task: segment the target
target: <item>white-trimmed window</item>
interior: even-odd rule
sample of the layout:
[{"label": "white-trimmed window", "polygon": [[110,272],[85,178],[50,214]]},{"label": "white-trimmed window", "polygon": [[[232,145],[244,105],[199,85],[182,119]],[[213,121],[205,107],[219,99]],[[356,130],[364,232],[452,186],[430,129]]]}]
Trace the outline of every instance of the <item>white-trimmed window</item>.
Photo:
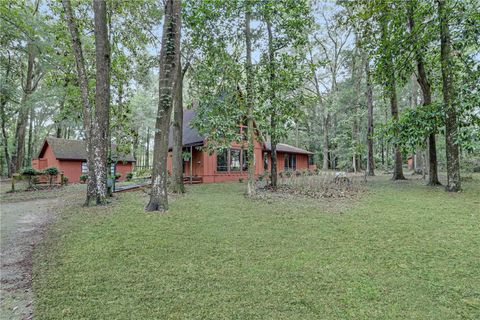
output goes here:
[{"label": "white-trimmed window", "polygon": [[84,162],[82,162],[81,166],[81,170],[82,174],[84,174],[88,172],[88,168],[87,163],[85,160]]}]

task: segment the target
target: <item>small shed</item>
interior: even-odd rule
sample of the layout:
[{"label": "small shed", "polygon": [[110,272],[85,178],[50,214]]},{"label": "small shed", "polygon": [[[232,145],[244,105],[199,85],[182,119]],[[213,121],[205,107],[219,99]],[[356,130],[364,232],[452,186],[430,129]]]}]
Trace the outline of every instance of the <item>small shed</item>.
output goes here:
[{"label": "small shed", "polygon": [[[88,170],[86,160],[87,158],[85,141],[81,140],[74,140],[51,137],[47,137],[44,141],[37,158],[32,159],[32,168],[40,171],[50,167],[55,167],[67,177],[69,181],[75,183],[80,182],[80,175],[87,174]],[[126,155],[119,155],[116,168],[116,172],[121,174],[120,180],[124,180],[127,173],[132,172],[135,160],[132,154]]]}]

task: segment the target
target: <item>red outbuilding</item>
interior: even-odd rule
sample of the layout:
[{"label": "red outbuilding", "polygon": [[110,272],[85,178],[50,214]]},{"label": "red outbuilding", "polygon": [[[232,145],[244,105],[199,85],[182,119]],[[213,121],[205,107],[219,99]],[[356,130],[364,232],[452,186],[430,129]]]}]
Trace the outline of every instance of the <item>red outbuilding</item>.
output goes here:
[{"label": "red outbuilding", "polygon": [[[86,151],[85,141],[79,140],[73,140],[50,137],[47,137],[44,142],[37,158],[32,160],[32,168],[40,171],[50,167],[55,167],[67,177],[69,182],[76,183],[80,182],[80,176],[83,174],[87,174]],[[132,172],[134,160],[133,155],[118,156],[118,160],[115,171],[121,174],[120,180],[124,180],[127,173]]]},{"label": "red outbuilding", "polygon": [[[201,182],[208,183],[230,181],[236,181],[247,178],[247,151],[245,142],[231,142],[230,147],[222,151],[218,151],[211,153],[204,148],[208,143],[208,138],[203,136],[194,128],[190,126],[190,123],[195,116],[195,110],[184,110],[183,127],[183,150],[186,155],[192,154],[191,160],[189,155],[184,162],[184,176],[187,180],[191,178],[193,182]],[[316,167],[313,161],[313,153],[303,149],[282,143],[277,145],[277,172],[290,171],[315,170]],[[266,143],[259,141],[257,132],[257,138],[254,144],[254,152],[255,174],[257,177],[271,170],[271,150],[270,143]],[[172,155],[171,151],[172,141],[172,130],[170,130],[169,141],[168,171],[171,172],[172,166]],[[239,129],[242,133],[247,131],[247,126],[239,126]]]}]

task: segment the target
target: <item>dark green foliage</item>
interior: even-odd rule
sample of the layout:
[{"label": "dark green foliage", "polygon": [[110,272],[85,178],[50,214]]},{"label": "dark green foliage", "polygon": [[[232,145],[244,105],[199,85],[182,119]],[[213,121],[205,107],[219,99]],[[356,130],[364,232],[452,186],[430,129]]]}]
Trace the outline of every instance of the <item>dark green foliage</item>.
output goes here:
[{"label": "dark green foliage", "polygon": [[86,174],[82,174],[79,179],[80,179],[81,182],[85,183],[87,181],[88,177],[88,175]]},{"label": "dark green foliage", "polygon": [[26,167],[28,168],[23,168],[21,172],[22,175],[28,177],[28,187],[30,190],[33,186],[33,184],[37,183],[38,179],[36,176],[41,174],[41,172],[34,169],[30,167]]},{"label": "dark green foliage", "polygon": [[41,172],[37,170],[30,167],[27,167],[22,169],[21,174],[24,176],[32,177],[33,176],[40,175],[41,173]]},{"label": "dark green foliage", "polygon": [[59,174],[59,170],[55,167],[50,167],[44,170],[44,174],[51,176],[55,176]]},{"label": "dark green foliage", "polygon": [[131,181],[133,178],[133,172],[130,172],[126,173],[126,181]]},{"label": "dark green foliage", "polygon": [[122,173],[116,172],[115,175],[115,180],[116,180],[120,179],[122,175],[120,174]]}]

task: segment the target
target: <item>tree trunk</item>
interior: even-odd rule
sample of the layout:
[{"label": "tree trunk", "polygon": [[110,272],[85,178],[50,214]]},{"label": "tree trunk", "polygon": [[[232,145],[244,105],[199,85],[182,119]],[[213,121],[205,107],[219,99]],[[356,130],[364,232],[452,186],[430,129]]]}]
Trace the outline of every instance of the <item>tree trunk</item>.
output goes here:
[{"label": "tree trunk", "polygon": [[[83,126],[85,137],[86,152],[87,156],[88,178],[86,200],[84,205],[88,206],[94,198],[96,185],[94,169],[94,164],[93,149],[91,143],[91,129],[92,125],[91,114],[91,108],[89,98],[89,88],[85,65],[81,43],[78,27],[72,9],[70,0],[62,0],[64,10],[72,40],[73,53],[76,61],[77,75],[80,89],[82,104],[83,122]],[[69,134],[67,129],[65,133]]]},{"label": "tree trunk", "polygon": [[94,18],[95,49],[96,53],[96,80],[95,103],[95,115],[92,128],[92,143],[94,155],[94,169],[96,184],[96,200],[97,204],[106,204],[107,200],[107,154],[109,142],[108,139],[109,135],[110,83],[110,50],[108,36],[106,0],[93,0]]},{"label": "tree trunk", "polygon": [[358,147],[360,144],[360,138],[358,113],[359,107],[360,96],[361,76],[361,72],[362,68],[356,65],[356,59],[361,56],[359,54],[357,34],[355,32],[355,49],[352,66],[352,79],[354,84],[355,90],[353,108],[353,113],[354,115],[352,123],[352,138],[353,156],[352,163],[354,172],[361,170],[360,165],[360,156],[357,152]]},{"label": "tree trunk", "polygon": [[148,127],[147,126],[146,144],[145,157],[144,161],[144,165],[145,167],[149,167],[150,165],[149,157],[150,143],[150,128]]},{"label": "tree trunk", "polygon": [[28,105],[28,99],[33,91],[33,85],[34,69],[35,59],[33,51],[33,44],[29,43],[28,46],[28,58],[26,78],[25,83],[23,87],[23,91],[20,108],[17,121],[15,140],[16,142],[16,148],[14,168],[15,172],[19,172],[23,166],[25,154],[25,138],[28,119],[29,112]]},{"label": "tree trunk", "polygon": [[[394,145],[394,171],[392,179],[395,180],[406,180],[403,174],[402,159],[401,147],[396,142]],[[398,111],[397,98],[395,81],[393,75],[392,79],[393,81],[393,85],[391,88],[390,97],[391,113],[394,120],[396,123],[398,120]],[[398,133],[395,134],[398,135]]]},{"label": "tree trunk", "polygon": [[271,141],[271,170],[270,174],[271,180],[271,186],[275,189],[277,186],[277,147],[278,141],[276,132],[277,128],[276,120],[275,95],[274,83],[275,79],[275,54],[273,42],[274,40],[272,30],[271,21],[266,18],[266,22],[268,34],[268,49],[269,53],[270,89],[271,110],[270,119]]},{"label": "tree trunk", "polygon": [[446,191],[453,192],[461,191],[459,147],[456,140],[457,134],[457,118],[455,105],[453,103],[453,77],[450,36],[448,21],[448,15],[445,0],[437,0],[438,8],[438,15],[440,20],[441,54],[442,85],[443,97],[443,104],[445,115],[445,130],[446,148],[447,170],[447,180]]},{"label": "tree trunk", "polygon": [[31,163],[33,151],[33,144],[34,146],[33,139],[33,120],[35,116],[35,110],[33,106],[30,110],[29,121],[28,138],[27,157],[24,166],[29,166]]},{"label": "tree trunk", "polygon": [[[430,105],[432,101],[431,87],[427,75],[423,58],[423,53],[418,45],[414,45],[416,63],[418,72],[417,79],[422,91],[423,101],[423,105],[426,106]],[[438,178],[437,163],[437,157],[435,135],[436,128],[435,127],[428,137],[427,141],[428,155],[429,166],[428,167],[429,172],[428,177],[428,185],[436,186],[437,185],[441,185]],[[408,15],[410,31],[414,37],[415,42],[417,39],[415,28],[414,11],[414,4],[412,1],[408,8]]]},{"label": "tree trunk", "polygon": [[[7,97],[2,93],[0,93],[0,117],[2,133],[3,143],[3,149],[6,164],[7,168],[7,176],[10,177],[12,176],[12,165],[9,151],[8,146],[8,135],[6,127],[7,119],[5,109],[7,102]],[[6,68],[5,75],[5,79],[6,84],[9,80],[9,78],[11,67],[11,57],[12,56],[8,55],[8,62]]]},{"label": "tree trunk", "polygon": [[251,32],[250,28],[251,14],[251,5],[249,1],[247,1],[245,12],[245,29],[246,59],[245,65],[246,69],[246,89],[247,97],[246,101],[247,107],[248,142],[248,172],[247,195],[252,196],[255,192],[255,179],[254,175],[255,171],[254,146],[254,142],[255,136],[253,122],[253,77]]},{"label": "tree trunk", "polygon": [[185,188],[183,182],[183,153],[182,155],[183,147],[183,76],[181,58],[179,57],[177,72],[176,88],[174,106],[173,132],[172,157],[172,191],[175,193],[185,193]]},{"label": "tree trunk", "polygon": [[[398,105],[396,87],[396,76],[395,74],[393,57],[391,51],[388,50],[386,58],[387,66],[386,65],[387,78],[386,89],[388,93],[390,100],[391,115],[394,122],[398,122]],[[392,179],[395,180],[406,180],[403,174],[402,161],[402,157],[401,148],[398,143],[394,143],[394,171]],[[381,22],[382,25],[381,36],[384,43],[388,43],[389,42],[388,38],[386,20],[384,16]],[[398,136],[398,132],[394,132],[395,137]]]},{"label": "tree trunk", "polygon": [[162,39],[162,46],[160,54],[159,93],[159,103],[156,124],[154,151],[154,163],[152,173],[152,187],[150,196],[150,200],[146,208],[147,211],[159,211],[164,212],[168,210],[167,182],[168,183],[167,171],[168,141],[170,121],[173,105],[175,83],[177,80],[177,64],[180,58],[181,8],[181,0],[165,0],[165,6],[164,21]]},{"label": "tree trunk", "polygon": [[[367,138],[367,148],[368,152],[367,165],[367,175],[372,176],[376,175],[374,172],[375,168],[374,156],[373,143],[374,132],[373,115],[373,96],[371,80],[370,75],[371,77],[370,70],[369,59],[365,59],[366,88],[366,98],[368,111]],[[383,142],[382,145],[382,166],[384,161],[383,156]]]},{"label": "tree trunk", "polygon": [[323,158],[323,165],[322,169],[324,170],[328,170],[329,168],[329,160],[328,135],[328,130],[329,122],[330,118],[328,112],[327,114],[323,116],[323,144],[322,148]]}]

